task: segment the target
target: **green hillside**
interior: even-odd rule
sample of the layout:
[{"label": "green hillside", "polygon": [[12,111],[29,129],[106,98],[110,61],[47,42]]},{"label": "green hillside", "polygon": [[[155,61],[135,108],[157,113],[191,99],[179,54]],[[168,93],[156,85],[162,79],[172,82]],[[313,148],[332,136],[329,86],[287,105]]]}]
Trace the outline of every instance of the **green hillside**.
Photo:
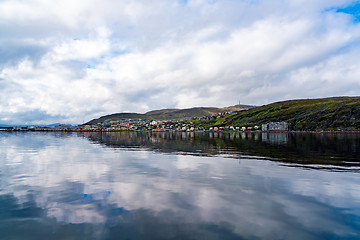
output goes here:
[{"label": "green hillside", "polygon": [[148,112],[144,114],[134,113],[117,113],[109,115],[103,116],[97,119],[94,119],[84,124],[98,124],[96,123],[115,121],[123,119],[135,119],[158,120],[178,120],[189,119],[195,117],[210,116],[221,112],[228,111],[240,111],[255,107],[254,106],[244,105],[236,105],[232,106],[223,108],[209,107],[198,107],[186,109],[169,109],[155,110]]},{"label": "green hillside", "polygon": [[196,107],[198,108],[180,109],[168,109],[152,111],[145,114],[148,116],[150,116],[157,120],[176,119],[185,119],[195,117],[199,117],[208,115],[212,115],[218,113],[222,111],[221,109],[213,107]]},{"label": "green hillside", "polygon": [[124,119],[153,119],[149,116],[144,115],[146,114],[130,113],[118,113],[114,114],[103,116],[97,119],[94,119],[84,124],[85,125],[89,124],[90,125],[99,123],[104,122],[116,121]]},{"label": "green hillside", "polygon": [[195,117],[209,116],[223,112],[231,111],[240,111],[249,109],[254,107],[255,106],[245,105],[236,105],[234,106],[226,107],[222,108],[210,107],[197,107],[185,109],[168,109],[156,110],[145,113],[145,115],[152,118],[156,120],[168,120],[172,119],[175,120],[187,119]]},{"label": "green hillside", "polygon": [[312,99],[294,100],[278,102],[244,111],[218,119],[212,123],[208,121],[207,125],[222,126],[227,126],[231,125],[236,126],[249,126],[260,125],[264,123],[284,121],[290,124],[290,130],[324,130],[345,129],[349,130],[360,129],[360,97],[333,97],[335,98]]}]

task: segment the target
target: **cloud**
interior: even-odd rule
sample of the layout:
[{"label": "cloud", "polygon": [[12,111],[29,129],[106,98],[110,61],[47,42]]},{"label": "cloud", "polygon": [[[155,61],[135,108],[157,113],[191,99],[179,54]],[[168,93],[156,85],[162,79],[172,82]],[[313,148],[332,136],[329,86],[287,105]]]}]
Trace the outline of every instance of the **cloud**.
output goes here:
[{"label": "cloud", "polygon": [[355,79],[359,78],[359,60],[360,28],[355,19],[357,11],[344,11],[350,6],[357,6],[354,1],[321,1],[311,2],[299,0],[287,1],[213,1],[197,0],[164,2],[155,0],[150,4],[146,1],[86,1],[51,3],[38,0],[26,1],[1,1],[0,6],[0,30],[2,34],[0,54],[1,117],[10,123],[19,122],[15,117],[24,113],[39,113],[38,118],[32,117],[28,122],[46,122],[56,117],[60,122],[80,123],[102,115],[117,112],[145,112],[152,109],[203,106],[224,106],[236,104],[239,100],[243,103],[260,105],[275,101],[296,98],[309,98],[348,95],[356,95],[360,89]]}]

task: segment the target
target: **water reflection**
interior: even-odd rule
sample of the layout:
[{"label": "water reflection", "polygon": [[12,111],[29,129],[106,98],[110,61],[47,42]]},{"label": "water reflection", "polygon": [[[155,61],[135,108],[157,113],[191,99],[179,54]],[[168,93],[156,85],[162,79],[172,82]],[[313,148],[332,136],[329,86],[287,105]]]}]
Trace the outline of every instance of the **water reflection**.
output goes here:
[{"label": "water reflection", "polygon": [[288,142],[288,135],[290,134],[284,133],[276,133],[263,132],[265,133],[261,133],[262,137],[262,141],[268,143],[273,144],[277,144],[286,145]]},{"label": "water reflection", "polygon": [[242,138],[241,134],[197,134],[127,133],[87,134],[80,138],[77,134],[1,134],[0,185],[0,235],[4,239],[194,239],[354,239],[360,236],[360,177],[358,173],[305,170],[301,168],[287,167],[276,161],[254,160],[243,155],[241,159],[227,158],[223,154],[243,151],[248,152],[264,143],[261,135],[247,134]]},{"label": "water reflection", "polygon": [[305,167],[320,168],[343,171],[355,171],[359,170],[360,164],[360,134],[345,133],[343,134],[334,134],[328,133],[324,134],[298,133],[283,133],[235,132],[226,133],[222,132],[209,132],[192,133],[182,132],[178,133],[160,132],[120,132],[116,133],[86,133],[82,135],[90,140],[107,146],[125,148],[144,148],[169,153],[189,154],[214,156],[220,154],[229,154],[236,157],[249,156],[264,157],[270,160],[300,164],[299,166]]}]

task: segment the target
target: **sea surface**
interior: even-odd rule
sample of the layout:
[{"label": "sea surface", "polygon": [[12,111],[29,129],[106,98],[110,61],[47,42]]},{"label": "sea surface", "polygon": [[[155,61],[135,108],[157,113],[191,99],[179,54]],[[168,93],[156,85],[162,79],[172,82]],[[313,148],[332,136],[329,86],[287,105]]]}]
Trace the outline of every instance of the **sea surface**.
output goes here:
[{"label": "sea surface", "polygon": [[22,132],[16,133],[0,132],[0,240],[75,239],[225,239],[360,239],[360,135],[348,133],[188,133],[125,132],[107,133],[54,133]]}]

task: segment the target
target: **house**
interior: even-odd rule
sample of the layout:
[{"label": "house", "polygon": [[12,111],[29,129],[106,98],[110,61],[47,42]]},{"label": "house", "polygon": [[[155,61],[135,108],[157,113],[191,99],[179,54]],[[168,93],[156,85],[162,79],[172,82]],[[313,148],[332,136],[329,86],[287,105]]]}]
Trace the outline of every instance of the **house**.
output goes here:
[{"label": "house", "polygon": [[158,125],[158,122],[154,120],[150,122],[150,125],[155,126],[153,125]]},{"label": "house", "polygon": [[289,126],[288,123],[284,122],[269,122],[271,123],[262,124],[262,128],[261,126],[262,131],[287,131],[289,130]]}]

